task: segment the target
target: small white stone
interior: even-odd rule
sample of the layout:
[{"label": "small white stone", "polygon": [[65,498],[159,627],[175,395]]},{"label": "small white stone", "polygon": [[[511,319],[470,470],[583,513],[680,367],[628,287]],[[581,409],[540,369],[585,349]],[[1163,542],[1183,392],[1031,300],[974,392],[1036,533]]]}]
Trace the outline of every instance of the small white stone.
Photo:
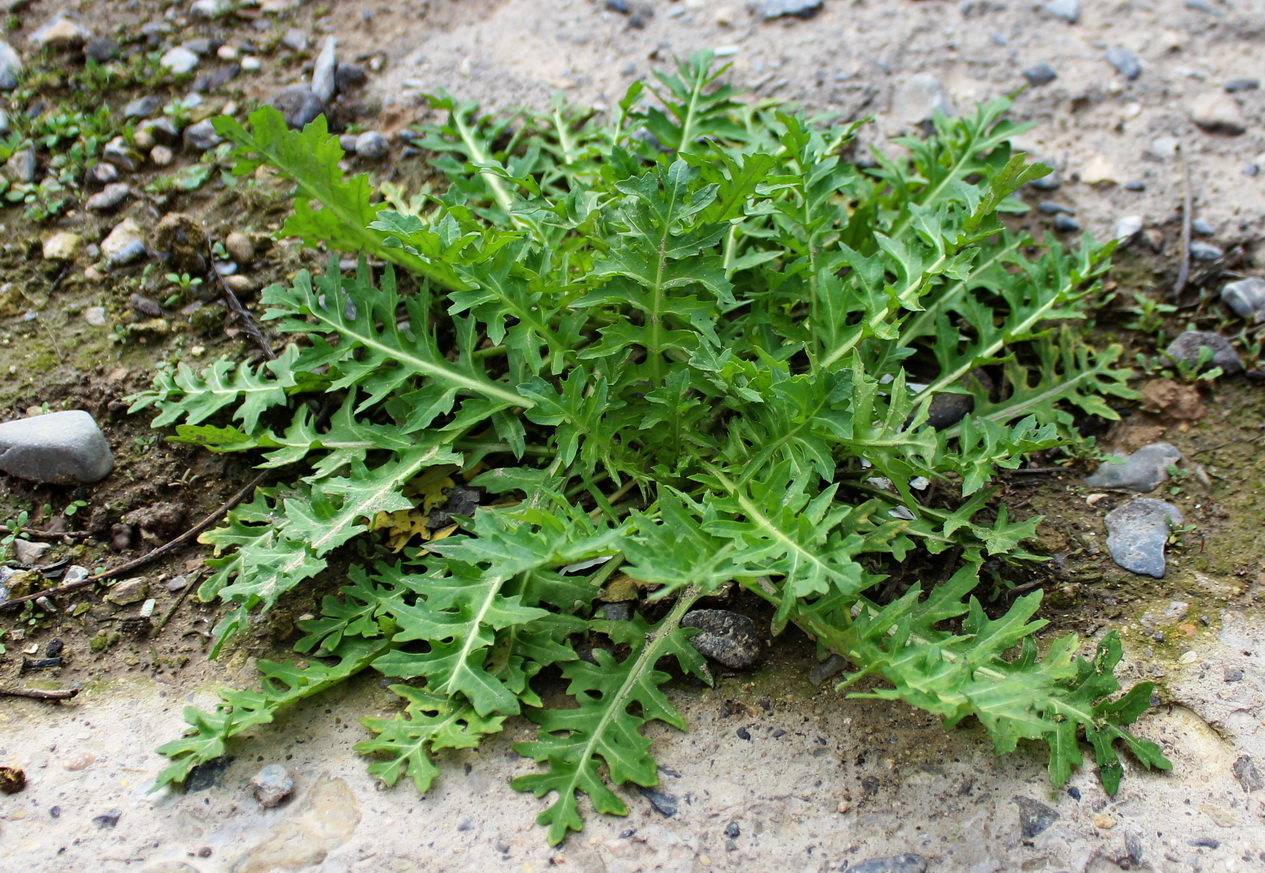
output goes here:
[{"label": "small white stone", "polygon": [[42,252],[45,260],[73,260],[80,248],[82,240],[79,234],[68,231],[57,231],[43,241]]},{"label": "small white stone", "polygon": [[1121,217],[1115,224],[1114,239],[1121,241],[1122,245],[1130,240],[1143,229],[1144,223],[1142,216],[1133,215]]},{"label": "small white stone", "polygon": [[179,75],[190,73],[196,68],[199,62],[198,55],[183,46],[177,46],[164,53],[160,60],[160,65]]}]

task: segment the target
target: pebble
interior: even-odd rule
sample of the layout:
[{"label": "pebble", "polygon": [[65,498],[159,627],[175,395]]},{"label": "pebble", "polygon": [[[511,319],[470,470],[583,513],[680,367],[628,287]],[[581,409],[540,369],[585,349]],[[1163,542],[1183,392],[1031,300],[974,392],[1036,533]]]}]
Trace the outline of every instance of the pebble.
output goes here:
[{"label": "pebble", "polygon": [[1042,803],[1023,796],[1015,796],[1014,802],[1018,809],[1020,827],[1022,835],[1025,839],[1033,839],[1059,820],[1060,816],[1054,809]]},{"label": "pebble", "polygon": [[12,543],[18,563],[30,565],[37,564],[52,547],[52,543],[44,542],[33,542],[21,539],[17,539]]},{"label": "pebble", "polygon": [[1043,62],[1034,65],[1024,70],[1023,74],[1026,80],[1034,87],[1038,87],[1049,83],[1055,80],[1058,76],[1057,72],[1049,65]]},{"label": "pebble", "polygon": [[1240,318],[1253,319],[1265,316],[1265,279],[1258,277],[1248,277],[1225,285],[1220,294],[1222,301],[1234,311]]},{"label": "pebble", "polygon": [[321,50],[315,61],[311,81],[311,90],[323,103],[327,103],[333,98],[336,86],[335,73],[337,64],[336,55],[337,40],[331,36],[326,38]]},{"label": "pebble", "polygon": [[1233,77],[1225,82],[1223,87],[1226,92],[1233,93],[1252,90],[1258,90],[1261,86],[1261,80],[1257,78],[1247,77]]},{"label": "pebble", "polygon": [[336,93],[343,94],[363,85],[367,80],[367,74],[362,66],[352,63],[338,63],[335,74]]},{"label": "pebble", "polygon": [[107,143],[102,152],[103,160],[116,167],[116,169],[128,172],[134,172],[137,168],[137,161],[127,142],[121,137],[116,137]]},{"label": "pebble", "polygon": [[832,653],[826,660],[819,663],[810,668],[808,676],[810,682],[815,686],[819,686],[840,673],[847,667],[848,661],[840,655]]},{"label": "pebble", "polygon": [[254,72],[260,70],[262,66],[262,62],[259,58],[252,56],[247,56],[242,59],[241,64],[242,71]]},{"label": "pebble", "polygon": [[17,52],[8,42],[0,40],[0,90],[11,91],[17,87],[23,66],[20,56]]},{"label": "pebble", "polygon": [[1117,171],[1111,162],[1105,155],[1097,154],[1087,160],[1081,168],[1079,173],[1080,181],[1088,185],[1097,185],[1102,184],[1111,185],[1117,183]]},{"label": "pebble", "polygon": [[191,7],[191,11],[194,17],[209,20],[219,19],[228,13],[234,6],[232,0],[195,0]]},{"label": "pebble", "polygon": [[163,167],[169,166],[174,160],[175,156],[173,151],[169,147],[162,145],[156,145],[149,151],[149,158],[156,166]]},{"label": "pebble", "polygon": [[49,260],[69,261],[74,259],[81,246],[82,240],[79,234],[68,231],[56,231],[42,242],[42,252],[44,259]]},{"label": "pebble", "polygon": [[256,799],[265,808],[273,808],[283,803],[292,796],[294,789],[294,781],[283,766],[276,764],[271,764],[264,767],[253,777],[252,782]]},{"label": "pebble", "polygon": [[168,580],[165,584],[168,591],[173,593],[181,591],[188,587],[189,581],[187,577],[178,575]]},{"label": "pebble", "polygon": [[148,585],[147,580],[137,577],[122,580],[110,588],[109,592],[105,596],[105,600],[116,605],[123,606],[143,601],[148,597]]},{"label": "pebble", "polygon": [[1261,776],[1252,758],[1245,755],[1238,758],[1232,766],[1232,771],[1246,794],[1265,789],[1265,780]]},{"label": "pebble", "polygon": [[1133,215],[1121,217],[1115,224],[1114,234],[1113,238],[1119,241],[1123,245],[1130,241],[1143,229],[1144,221],[1141,216]]},{"label": "pebble", "polygon": [[679,809],[677,798],[652,788],[638,786],[638,790],[647,800],[654,809],[666,818],[670,818],[676,815]]},{"label": "pebble", "polygon": [[867,859],[859,862],[846,868],[849,873],[926,873],[928,866],[927,858],[915,853],[905,853],[892,856]]},{"label": "pebble", "polygon": [[761,641],[754,622],[746,616],[725,610],[715,609],[705,609],[688,612],[681,621],[681,626],[699,628],[701,632],[691,637],[690,642],[697,651],[727,668],[737,670],[747,669],[755,664],[761,654]]},{"label": "pebble", "polygon": [[1121,463],[1104,463],[1092,474],[1085,479],[1085,484],[1092,488],[1112,488],[1127,489],[1144,493],[1152,491],[1169,478],[1168,467],[1182,459],[1182,453],[1171,444],[1160,442],[1145,446],[1132,453],[1124,455]]},{"label": "pebble", "polygon": [[1166,570],[1164,550],[1171,529],[1170,524],[1179,525],[1184,522],[1184,516],[1176,506],[1157,499],[1141,497],[1115,509],[1106,516],[1105,523],[1108,532],[1107,546],[1113,560],[1124,569],[1136,574],[1163,578]]},{"label": "pebble", "polygon": [[59,48],[81,46],[94,36],[89,30],[63,13],[59,13],[27,37],[28,41],[35,46]]},{"label": "pebble", "polygon": [[151,116],[162,107],[162,102],[157,96],[150,95],[134,99],[125,105],[123,111],[125,118],[143,118]]},{"label": "pebble", "polygon": [[240,265],[247,265],[255,259],[255,246],[249,235],[239,231],[234,231],[229,233],[225,239],[225,249],[232,260]]},{"label": "pebble", "polygon": [[206,37],[199,37],[187,41],[183,43],[184,47],[201,57],[210,54],[218,46],[219,42]]},{"label": "pebble", "polygon": [[1080,231],[1081,227],[1077,221],[1069,215],[1063,214],[1059,214],[1055,216],[1053,224],[1056,230],[1062,232],[1075,232]]},{"label": "pebble", "polygon": [[187,147],[202,151],[206,151],[215,147],[224,141],[216,131],[213,123],[209,118],[186,127],[183,133],[183,141]]},{"label": "pebble", "polygon": [[[101,253],[107,262],[113,265],[122,265],[138,258],[129,252],[134,249],[136,243],[140,243],[143,251],[144,247],[140,229],[136,222],[130,218],[126,218],[112,229],[110,233],[101,243]],[[124,258],[130,256],[130,261]]]},{"label": "pebble", "polygon": [[387,157],[390,151],[389,144],[385,137],[377,131],[369,131],[359,135],[356,139],[354,152],[358,157],[371,161],[378,161]]},{"label": "pebble", "polygon": [[303,52],[307,50],[310,44],[310,39],[307,32],[299,28],[289,28],[282,37],[281,44],[292,51],[297,52]]},{"label": "pebble", "polygon": [[22,149],[11,156],[5,164],[5,173],[15,182],[30,184],[35,182],[38,174],[38,165],[34,148],[28,147]]},{"label": "pebble", "polygon": [[1037,207],[1040,212],[1047,215],[1068,214],[1074,214],[1075,210],[1070,207],[1056,201],[1045,200],[1040,202]]},{"label": "pebble", "polygon": [[823,4],[823,0],[759,0],[756,9],[758,15],[765,21],[780,17],[791,16],[807,19],[816,14]]},{"label": "pebble", "polygon": [[101,191],[88,198],[84,205],[89,211],[102,212],[114,210],[132,193],[130,188],[126,183],[117,182],[108,185]]},{"label": "pebble", "polygon": [[2,108],[0,108],[0,136],[4,136],[11,132],[11,121],[8,112]]},{"label": "pebble", "polygon": [[92,306],[85,309],[83,313],[84,319],[89,325],[98,327],[107,325],[106,311],[104,306]]},{"label": "pebble", "polygon": [[94,817],[92,820],[99,828],[112,829],[117,825],[123,813],[117,809],[111,809],[105,813]]},{"label": "pebble", "polygon": [[114,460],[108,442],[91,415],[85,411],[69,410],[21,419],[0,424],[0,470],[23,479],[49,484],[93,483],[105,478],[114,468]]},{"label": "pebble", "polygon": [[298,870],[310,867],[320,867],[330,852],[342,846],[351,839],[361,817],[356,797],[342,778],[316,782],[302,805],[292,811],[237,860],[233,867],[234,873],[268,873],[275,870]]},{"label": "pebble", "polygon": [[1081,5],[1080,0],[1051,0],[1040,8],[1041,14],[1047,18],[1060,19],[1072,24],[1078,23],[1081,12]]},{"label": "pebble", "polygon": [[1238,102],[1233,97],[1221,92],[1211,92],[1199,96],[1191,105],[1189,111],[1190,117],[1198,127],[1209,133],[1231,135],[1240,135],[1246,131],[1247,125]]},{"label": "pebble", "polygon": [[350,156],[356,154],[356,141],[358,137],[356,134],[343,134],[339,136],[339,143],[345,154]]},{"label": "pebble", "polygon": [[200,59],[197,54],[184,46],[178,46],[169,50],[162,55],[159,62],[161,66],[169,70],[176,75],[182,75],[190,73],[197,67]]},{"label": "pebble", "polygon": [[135,311],[152,318],[160,317],[162,313],[161,306],[153,299],[137,293],[134,293],[129,296],[129,304]]},{"label": "pebble", "polygon": [[1197,260],[1211,261],[1219,259],[1224,255],[1223,250],[1218,247],[1202,241],[1195,241],[1190,244],[1189,249],[1191,257]]},{"label": "pebble", "polygon": [[1214,332],[1202,331],[1185,331],[1173,340],[1166,349],[1166,354],[1179,361],[1192,365],[1198,361],[1201,349],[1210,349],[1212,353],[1211,359],[1205,363],[1199,372],[1204,372],[1219,367],[1227,376],[1243,371],[1242,360],[1227,339]]},{"label": "pebble", "polygon": [[268,102],[281,112],[288,126],[292,129],[301,129],[325,111],[325,102],[305,85],[292,85],[279,92]]},{"label": "pebble", "polygon": [[1105,57],[1109,64],[1121,75],[1130,81],[1138,78],[1142,71],[1141,64],[1133,54],[1126,49],[1118,47],[1113,47],[1107,51]]},{"label": "pebble", "polygon": [[918,124],[931,119],[936,112],[949,116],[956,114],[954,108],[946,94],[942,81],[932,74],[915,74],[907,79],[896,88],[892,100],[892,115],[899,121]]},{"label": "pebble", "polygon": [[84,53],[86,58],[99,64],[103,64],[113,60],[118,56],[119,46],[116,41],[107,37],[95,37],[88,40],[84,48]]}]

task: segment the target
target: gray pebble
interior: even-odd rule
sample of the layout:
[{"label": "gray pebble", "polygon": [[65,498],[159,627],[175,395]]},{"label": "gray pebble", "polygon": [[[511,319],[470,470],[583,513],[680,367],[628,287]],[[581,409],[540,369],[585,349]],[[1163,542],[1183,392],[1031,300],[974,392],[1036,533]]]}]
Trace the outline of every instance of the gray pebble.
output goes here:
[{"label": "gray pebble", "polygon": [[174,593],[183,590],[188,587],[189,581],[187,577],[178,575],[173,577],[166,582],[166,587],[169,591]]},{"label": "gray pebble", "polygon": [[1055,216],[1053,224],[1056,230],[1062,232],[1076,232],[1082,228],[1077,221],[1069,215],[1063,214],[1059,214]]},{"label": "gray pebble", "polygon": [[209,54],[217,49],[222,42],[205,37],[199,37],[186,41],[183,45],[185,48],[201,57]]},{"label": "gray pebble", "polygon": [[702,609],[688,612],[681,621],[681,627],[699,628],[701,632],[690,638],[691,645],[702,654],[727,668],[737,670],[749,668],[758,660],[761,650],[761,641],[753,621],[746,616],[725,610],[713,609]]},{"label": "gray pebble", "polygon": [[162,313],[160,305],[152,299],[137,293],[134,293],[129,296],[129,304],[133,309],[142,314],[154,318],[160,317]]},{"label": "gray pebble", "polygon": [[1126,49],[1118,47],[1113,47],[1106,52],[1105,58],[1119,74],[1130,80],[1138,79],[1142,71],[1141,64],[1133,54]]},{"label": "gray pebble", "polygon": [[196,0],[191,6],[191,11],[195,18],[210,20],[218,19],[228,14],[235,4],[232,0]]},{"label": "gray pebble", "polygon": [[1245,755],[1238,758],[1232,766],[1232,771],[1245,792],[1250,793],[1265,789],[1265,780],[1261,776],[1252,758]]},{"label": "gray pebble", "polygon": [[135,156],[126,141],[121,137],[116,137],[106,144],[102,152],[102,159],[119,169],[128,172],[134,172],[137,167],[137,161]]},{"label": "gray pebble", "polygon": [[95,37],[88,40],[84,47],[85,58],[102,65],[117,57],[119,49],[118,43],[112,39],[105,37]]},{"label": "gray pebble", "polygon": [[968,395],[953,393],[939,393],[933,397],[928,407],[928,425],[937,430],[951,427],[960,421],[974,409],[974,398]]},{"label": "gray pebble", "polygon": [[369,131],[359,135],[356,140],[354,152],[358,157],[371,161],[377,161],[386,158],[390,152],[389,144],[384,136],[376,131]]},{"label": "gray pebble", "polygon": [[1106,516],[1105,523],[1108,532],[1107,546],[1113,560],[1124,569],[1136,574],[1163,578],[1166,570],[1164,550],[1172,526],[1184,523],[1184,516],[1176,506],[1157,499],[1140,497],[1114,510]]},{"label": "gray pebble", "polygon": [[1051,0],[1041,7],[1040,11],[1045,17],[1063,20],[1073,24],[1078,22],[1081,11],[1081,5],[1080,0]]},{"label": "gray pebble", "polygon": [[36,181],[38,174],[38,164],[34,148],[28,147],[21,150],[11,156],[5,164],[5,172],[15,182],[30,184]]},{"label": "gray pebble", "polygon": [[183,46],[178,46],[169,50],[162,55],[159,62],[161,66],[169,70],[176,75],[185,75],[191,73],[197,66],[200,60],[198,54]]},{"label": "gray pebble", "polygon": [[180,140],[180,133],[172,119],[165,117],[145,121],[138,128],[138,132],[144,131],[153,137],[155,142],[170,146],[177,144]]},{"label": "gray pebble", "polygon": [[1166,354],[1179,361],[1192,365],[1198,361],[1202,349],[1207,348],[1212,352],[1212,358],[1201,368],[1202,372],[1218,367],[1227,375],[1243,371],[1243,364],[1238,354],[1227,340],[1216,332],[1200,331],[1185,331],[1173,340],[1166,349]]},{"label": "gray pebble", "polygon": [[1032,839],[1046,830],[1061,817],[1052,807],[1023,796],[1015,796],[1014,801],[1018,809],[1021,834],[1026,839]]},{"label": "gray pebble", "polygon": [[1172,445],[1160,442],[1145,446],[1132,453],[1124,455],[1121,463],[1103,463],[1093,474],[1086,478],[1085,483],[1090,488],[1114,488],[1127,489],[1145,493],[1152,491],[1169,478],[1168,468],[1182,459],[1182,453]]},{"label": "gray pebble", "polygon": [[14,48],[7,42],[0,40],[0,90],[11,91],[17,87],[23,66],[20,56]]},{"label": "gray pebble", "polygon": [[1142,192],[1146,190],[1146,186],[1144,182],[1140,180],[1131,180],[1125,183],[1124,188],[1129,191],[1134,192]]},{"label": "gray pebble", "polygon": [[31,565],[37,564],[52,547],[52,543],[44,542],[33,542],[21,539],[17,539],[12,543],[17,561],[22,564]]},{"label": "gray pebble", "polygon": [[928,866],[927,861],[923,856],[913,853],[905,853],[892,856],[867,859],[847,868],[848,873],[926,873]]},{"label": "gray pebble", "polygon": [[350,156],[356,154],[356,141],[358,137],[356,134],[343,134],[339,136],[339,143],[345,154]]},{"label": "gray pebble", "polygon": [[224,141],[215,130],[213,123],[209,118],[186,127],[183,133],[183,140],[188,147],[202,151],[206,151],[218,145]]},{"label": "gray pebble", "polygon": [[892,99],[892,115],[896,120],[917,124],[930,120],[936,112],[949,116],[955,115],[955,110],[945,91],[943,84],[940,79],[930,74],[921,73],[913,75],[897,86]]},{"label": "gray pebble", "polygon": [[1204,132],[1234,136],[1242,134],[1247,131],[1247,123],[1241,108],[1235,98],[1223,92],[1210,92],[1201,95],[1194,100],[1189,109],[1191,118]]},{"label": "gray pebble", "polygon": [[311,80],[311,90],[323,103],[327,103],[334,97],[336,86],[335,72],[336,68],[336,39],[332,37],[327,37],[315,62]]},{"label": "gray pebble", "polygon": [[11,121],[8,112],[1,108],[0,109],[0,136],[5,136],[9,134],[11,130]]},{"label": "gray pebble", "polygon": [[144,242],[138,239],[132,239],[123,244],[117,251],[108,258],[108,266],[113,267],[127,266],[140,260],[147,256],[148,252]]},{"label": "gray pebble", "polygon": [[279,92],[270,100],[270,104],[281,112],[288,126],[292,129],[301,129],[325,112],[325,102],[305,85],[292,85]]},{"label": "gray pebble", "polygon": [[132,192],[129,185],[119,182],[106,185],[104,189],[88,198],[84,205],[89,211],[102,212],[111,211],[118,207]]},{"label": "gray pebble", "polygon": [[1121,245],[1125,245],[1135,237],[1144,227],[1144,222],[1141,216],[1133,215],[1128,216],[1124,216],[1116,221],[1113,238],[1120,241]]},{"label": "gray pebble", "polygon": [[1226,284],[1221,291],[1221,300],[1239,316],[1246,319],[1251,319],[1265,315],[1265,279],[1258,277],[1249,277]]},{"label": "gray pebble", "polygon": [[290,28],[282,37],[281,44],[292,51],[297,52],[302,52],[307,50],[310,44],[310,39],[307,32],[299,28]]},{"label": "gray pebble", "polygon": [[143,118],[152,115],[162,107],[162,102],[157,96],[149,95],[134,99],[126,104],[123,111],[126,118]]},{"label": "gray pebble", "polygon": [[1049,215],[1066,214],[1071,215],[1075,214],[1075,210],[1070,207],[1055,201],[1041,201],[1038,205],[1038,210],[1043,214]]},{"label": "gray pebble", "polygon": [[46,414],[0,424],[0,470],[24,479],[50,484],[94,483],[106,477],[113,469],[114,461],[108,442],[90,414],[79,409]]},{"label": "gray pebble", "polygon": [[768,20],[785,16],[792,16],[802,18],[811,18],[821,7],[824,0],[759,0],[756,9],[758,15],[764,20]]},{"label": "gray pebble", "polygon": [[1202,241],[1195,241],[1190,244],[1190,253],[1191,257],[1198,260],[1210,261],[1220,259],[1224,254],[1223,250],[1218,247]]},{"label": "gray pebble", "polygon": [[28,40],[32,45],[60,48],[83,46],[93,36],[92,32],[63,12],[59,12],[29,36]]},{"label": "gray pebble", "polygon": [[339,63],[336,68],[335,75],[336,93],[344,94],[363,85],[367,80],[367,74],[362,66],[352,63]]},{"label": "gray pebble", "polygon": [[225,249],[233,261],[240,265],[250,264],[255,258],[255,246],[249,235],[239,231],[234,231],[229,233],[225,239]]},{"label": "gray pebble", "polygon": [[1144,857],[1144,848],[1140,836],[1133,832],[1128,832],[1125,837],[1125,843],[1126,851],[1132,864],[1137,867],[1142,864]]},{"label": "gray pebble", "polygon": [[1207,236],[1213,235],[1215,232],[1214,228],[1205,219],[1194,219],[1191,224],[1192,230],[1196,233]]},{"label": "gray pebble", "polygon": [[838,654],[831,654],[827,659],[813,666],[809,671],[809,680],[814,686],[818,686],[842,672],[847,666],[847,660]]},{"label": "gray pebble", "polygon": [[1223,86],[1225,91],[1232,93],[1259,89],[1261,86],[1261,80],[1257,78],[1247,77],[1233,77],[1225,82]]},{"label": "gray pebble", "polygon": [[148,585],[147,580],[137,577],[120,580],[113,585],[105,596],[105,600],[116,605],[123,606],[129,605],[143,601],[148,597]]},{"label": "gray pebble", "polygon": [[678,803],[676,798],[654,789],[641,786],[638,786],[638,790],[649,802],[654,809],[666,818],[670,818],[676,815],[678,811]]},{"label": "gray pebble", "polygon": [[264,766],[253,778],[252,783],[256,798],[261,805],[266,808],[273,808],[284,802],[292,796],[294,788],[294,781],[283,766],[275,764]]},{"label": "gray pebble", "polygon": [[1023,71],[1023,75],[1030,85],[1037,87],[1047,84],[1055,80],[1058,76],[1057,72],[1047,64],[1042,62],[1034,65]]}]

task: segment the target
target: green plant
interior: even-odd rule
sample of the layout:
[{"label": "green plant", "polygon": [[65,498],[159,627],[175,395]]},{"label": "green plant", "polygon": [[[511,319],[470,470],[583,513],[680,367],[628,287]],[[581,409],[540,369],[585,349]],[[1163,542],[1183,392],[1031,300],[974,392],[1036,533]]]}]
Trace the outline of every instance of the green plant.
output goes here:
[{"label": "green plant", "polygon": [[188,292],[194,290],[203,283],[203,279],[198,277],[193,277],[187,273],[182,273],[178,274],[174,273],[166,273],[164,277],[169,283],[175,287],[180,295],[186,294]]},{"label": "green plant", "polygon": [[1177,305],[1159,302],[1149,295],[1141,292],[1133,292],[1131,296],[1134,302],[1133,306],[1127,307],[1126,311],[1131,314],[1132,318],[1126,325],[1129,329],[1148,334],[1159,334],[1163,330],[1166,317],[1177,311]]},{"label": "green plant", "polygon": [[[441,750],[476,745],[519,714],[538,724],[536,738],[515,747],[543,767],[514,786],[555,798],[540,817],[554,843],[581,827],[580,794],[605,814],[626,811],[615,785],[657,783],[645,723],[683,724],[664,692],[665,664],[710,679],[680,620],[698,600],[735,582],[769,603],[775,633],[793,622],[854,665],[841,688],[873,676],[871,696],[899,698],[955,724],[974,715],[1004,753],[1025,739],[1045,742],[1056,786],[1081,762],[1080,737],[1092,744],[1103,783],[1113,793],[1123,771],[1113,744],[1122,741],[1145,767],[1169,768],[1158,746],[1124,730],[1149,706],[1149,682],[1113,700],[1121,648],[1113,632],[1084,660],[1072,635],[1037,651],[1039,591],[1018,598],[994,617],[972,596],[984,560],[1021,561],[1038,520],[1015,521],[991,500],[990,479],[1031,452],[1075,442],[1074,414],[1116,417],[1102,396],[1131,397],[1117,347],[1094,352],[1067,323],[1095,293],[1112,247],[1041,245],[1000,222],[1019,186],[1049,171],[1011,152],[1005,100],[958,119],[937,119],[934,137],[900,141],[910,154],[865,172],[840,157],[856,127],[823,127],[773,107],[743,107],[702,56],[661,77],[656,104],[635,84],[609,120],[570,111],[521,116],[519,129],[477,118],[474,106],[439,97],[448,121],[421,132],[450,185],[401,213],[374,199],[366,176],[346,179],[336,170],[343,153],[321,120],[295,133],[268,107],[251,114],[251,129],[222,117],[216,129],[234,144],[238,176],[266,163],[296,186],[286,235],[387,263],[387,269],[299,276],[263,292],[264,319],[291,340],[274,361],[165,370],[131,408],[157,408],[154,424],[218,452],[253,451],[284,474],[201,539],[216,552],[199,596],[231,607],[216,629],[216,652],[259,612],[322,573],[336,549],[352,561],[345,585],[299,626],[301,662],[262,662],[259,691],[224,690],[214,712],[186,709],[189,733],[159,750],[173,760],[157,783],[182,783],[194,767],[225,753],[226,743],[293,704],[369,668],[393,679],[404,709],[392,718],[366,718],[375,777],[430,787]],[[461,480],[495,497],[446,538],[405,545],[434,518],[436,482]],[[625,575],[654,590],[628,620],[606,619],[602,592]],[[937,430],[927,423],[938,396],[968,395],[974,414]],[[538,693],[542,670],[562,675],[571,706],[547,708]],[[910,487],[917,477],[940,480],[934,504]],[[588,637],[593,660],[580,659],[576,643]]]}]

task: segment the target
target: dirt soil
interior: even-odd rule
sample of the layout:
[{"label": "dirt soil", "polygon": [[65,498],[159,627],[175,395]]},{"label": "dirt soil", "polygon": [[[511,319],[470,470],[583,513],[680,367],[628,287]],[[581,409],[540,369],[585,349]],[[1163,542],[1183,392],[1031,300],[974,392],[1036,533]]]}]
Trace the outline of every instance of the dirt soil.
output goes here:
[{"label": "dirt soil", "polygon": [[[792,632],[771,645],[760,669],[673,692],[692,732],[656,731],[662,781],[657,795],[624,790],[629,817],[589,817],[584,832],[551,849],[533,820],[543,804],[506,784],[533,766],[509,748],[528,733],[523,723],[483,749],[451,755],[436,789],[421,799],[409,784],[379,792],[351,745],[366,737],[358,718],[391,710],[388,692],[367,681],[309,703],[248,744],[201,791],[149,793],[163,760],[151,750],[181,733],[183,706],[212,704],[218,684],[252,682],[254,657],[283,655],[284,620],[259,625],[248,643],[211,664],[204,657],[218,609],[187,594],[208,571],[196,545],[137,570],[156,602],[152,618],[105,602],[101,588],[58,599],[59,613],[0,611],[0,687],[83,688],[64,704],[0,696],[0,764],[25,771],[26,790],[0,797],[0,870],[228,873],[447,870],[693,871],[711,869],[1006,871],[1265,870],[1265,384],[1239,376],[1176,390],[1183,402],[1122,408],[1123,422],[1095,433],[1102,447],[1123,452],[1162,439],[1184,452],[1179,476],[1154,495],[1178,504],[1188,519],[1162,580],[1128,574],[1108,559],[1102,517],[1128,497],[1083,486],[1089,465],[1006,476],[1003,500],[1018,512],[1045,516],[1038,544],[1053,560],[1012,584],[1045,588],[1050,633],[1123,634],[1123,680],[1157,682],[1157,705],[1138,725],[1175,763],[1168,775],[1127,767],[1120,794],[1108,798],[1087,765],[1061,790],[1051,789],[1037,748],[998,759],[978,727],[944,732],[933,719],[897,704],[846,698],[810,680],[814,646]],[[443,89],[493,110],[547,106],[555,94],[598,108],[614,104],[629,83],[705,47],[732,61],[730,80],[757,100],[790,101],[835,117],[874,116],[864,139],[881,146],[920,119],[909,89],[930,74],[958,112],[1025,86],[1024,69],[1046,62],[1058,78],[1016,94],[1013,116],[1036,124],[1020,144],[1056,167],[1062,186],[1025,195],[1065,205],[1084,230],[1110,238],[1120,218],[1137,215],[1145,229],[1122,254],[1096,328],[1104,341],[1123,341],[1147,363],[1161,339],[1189,326],[1222,332],[1257,371],[1263,332],[1234,318],[1216,297],[1226,280],[1261,273],[1265,214],[1265,90],[1224,91],[1227,79],[1265,75],[1265,1],[1083,2],[1076,24],[1044,13],[1035,1],[824,0],[815,16],[763,20],[740,1],[440,0],[401,3],[264,1],[217,20],[192,15],[190,2],[8,2],[7,39],[32,64],[28,36],[60,10],[118,42],[129,59],[205,36],[261,58],[261,66],[208,88],[187,120],[244,109],[308,75],[323,37],[370,72],[364,87],[340,98],[336,120],[391,134],[429,113],[422,96]],[[51,558],[100,569],[137,557],[198,521],[254,475],[247,463],[164,442],[122,399],[147,386],[158,365],[251,352],[209,285],[166,303],[173,289],[154,262],[98,271],[93,247],[125,216],[134,219],[150,243],[163,215],[185,213],[215,242],[244,230],[256,246],[242,297],[323,257],[272,237],[287,212],[280,188],[244,197],[214,174],[191,192],[163,182],[103,216],[76,207],[40,222],[12,206],[0,215],[0,413],[6,419],[67,407],[92,411],[113,445],[118,468],[100,485],[64,489],[0,477],[0,520],[14,536],[53,543]],[[1166,303],[1181,260],[1181,221],[1187,189],[1205,241],[1223,254],[1194,264],[1187,292],[1147,320],[1133,294]],[[290,803],[265,811],[254,801],[249,780],[264,763],[285,763],[298,785]],[[194,83],[158,76],[103,92],[115,111],[136,96],[184,97]],[[404,184],[427,175],[423,158],[394,145],[388,163],[350,165]],[[54,100],[84,63],[74,50],[43,56]],[[40,246],[57,229],[81,234],[85,249],[67,263],[44,260]],[[199,158],[180,146],[171,169],[145,164],[129,180],[135,192]],[[1121,76],[1104,56],[1124,47],[1141,63],[1137,79]],[[63,643],[61,669],[24,671],[54,640]],[[1244,129],[1195,123],[1213,104]],[[162,301],[160,316],[140,312],[132,294]],[[909,853],[918,857],[865,868],[863,861]],[[1052,230],[1054,215],[1033,211],[1031,226]],[[310,37],[305,48],[286,47],[292,28]],[[197,72],[223,69],[212,54]],[[8,114],[32,110],[4,98]]]}]

